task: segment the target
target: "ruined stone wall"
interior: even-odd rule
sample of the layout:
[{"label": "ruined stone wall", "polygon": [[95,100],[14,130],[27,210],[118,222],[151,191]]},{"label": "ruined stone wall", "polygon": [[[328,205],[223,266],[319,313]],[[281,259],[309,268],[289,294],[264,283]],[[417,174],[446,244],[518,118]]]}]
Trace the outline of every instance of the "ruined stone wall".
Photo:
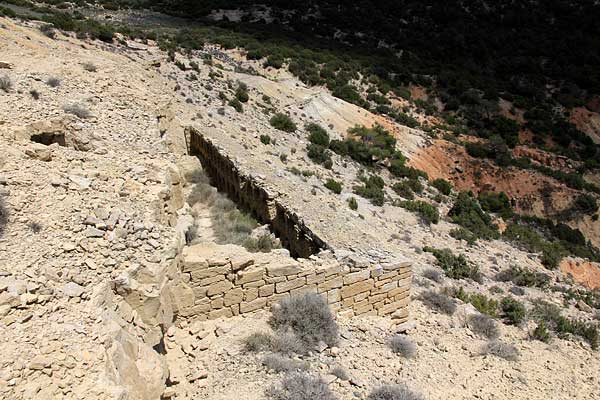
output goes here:
[{"label": "ruined stone wall", "polygon": [[241,249],[237,252],[218,250],[228,246],[198,245],[185,248],[179,262],[179,270],[182,275],[181,284],[175,289],[178,299],[178,315],[194,319],[213,319],[232,316],[270,307],[274,303],[288,296],[309,291],[319,293],[325,297],[333,310],[349,316],[360,315],[391,315],[397,324],[407,321],[411,278],[411,266],[409,261],[395,261],[363,267],[355,267],[332,260],[319,265],[310,262],[300,263],[290,258],[266,259],[267,255],[256,256]]},{"label": "ruined stone wall", "polygon": [[268,224],[281,241],[282,245],[288,249],[292,256],[306,258],[327,247],[326,243],[318,237],[307,227],[303,223],[297,214],[287,209],[281,204],[258,182],[251,176],[242,173],[232,161],[210,141],[194,128],[188,127],[185,134],[188,139],[189,154],[199,158],[204,169],[211,179],[211,183],[221,191],[226,193],[240,208],[250,211],[261,223]]}]

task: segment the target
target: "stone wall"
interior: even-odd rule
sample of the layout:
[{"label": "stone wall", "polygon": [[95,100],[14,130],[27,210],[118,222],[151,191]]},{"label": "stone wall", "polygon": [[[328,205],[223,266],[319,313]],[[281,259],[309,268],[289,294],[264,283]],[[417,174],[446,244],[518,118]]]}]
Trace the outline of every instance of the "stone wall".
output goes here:
[{"label": "stone wall", "polygon": [[287,248],[294,257],[308,257],[327,247],[326,243],[318,237],[305,225],[300,217],[280,204],[272,194],[250,175],[243,173],[227,155],[193,127],[186,127],[186,135],[188,142],[189,154],[198,157],[205,171],[211,179],[211,183],[221,191],[226,193],[239,207],[252,213],[260,222],[270,225],[272,230],[279,238],[283,246]]},{"label": "stone wall", "polygon": [[308,291],[319,293],[325,297],[333,310],[349,316],[360,315],[391,315],[397,324],[407,321],[411,278],[411,263],[404,260],[391,260],[386,263],[359,267],[332,259],[323,261],[307,260],[300,262],[288,257],[279,257],[267,254],[252,254],[237,246],[227,245],[202,244],[185,248],[179,262],[179,269],[182,278],[180,284],[174,291],[177,297],[174,302],[178,308],[177,315],[193,319],[213,319],[232,316],[270,307],[274,303],[288,296]]}]

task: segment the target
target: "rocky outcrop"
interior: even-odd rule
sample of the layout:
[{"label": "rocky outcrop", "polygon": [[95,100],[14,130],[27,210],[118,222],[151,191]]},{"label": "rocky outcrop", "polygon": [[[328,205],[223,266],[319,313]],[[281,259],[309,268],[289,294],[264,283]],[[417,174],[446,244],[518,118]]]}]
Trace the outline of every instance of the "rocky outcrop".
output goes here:
[{"label": "rocky outcrop", "polygon": [[580,259],[569,258],[562,259],[560,265],[560,269],[564,274],[572,276],[574,281],[592,290],[600,288],[600,264]]}]

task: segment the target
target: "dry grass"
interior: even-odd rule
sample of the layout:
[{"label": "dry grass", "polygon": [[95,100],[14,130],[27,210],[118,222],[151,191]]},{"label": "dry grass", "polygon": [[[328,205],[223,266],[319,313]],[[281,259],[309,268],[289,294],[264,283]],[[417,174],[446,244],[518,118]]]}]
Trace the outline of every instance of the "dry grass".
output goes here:
[{"label": "dry grass", "polygon": [[317,378],[312,376],[306,372],[295,372],[286,375],[279,384],[273,386],[267,390],[267,397],[274,400],[336,400],[336,398],[327,385],[321,378]]},{"label": "dry grass", "polygon": [[481,355],[491,354],[509,361],[516,361],[519,359],[520,355],[519,351],[514,345],[505,343],[495,340],[487,342],[482,348],[481,351]]},{"label": "dry grass", "polygon": [[411,390],[405,385],[384,385],[374,390],[368,395],[367,400],[422,400],[424,399],[422,395]]},{"label": "dry grass", "polygon": [[402,357],[410,359],[415,357],[417,352],[416,345],[409,339],[403,335],[396,335],[391,337],[388,341],[388,345],[394,353],[401,355]]}]

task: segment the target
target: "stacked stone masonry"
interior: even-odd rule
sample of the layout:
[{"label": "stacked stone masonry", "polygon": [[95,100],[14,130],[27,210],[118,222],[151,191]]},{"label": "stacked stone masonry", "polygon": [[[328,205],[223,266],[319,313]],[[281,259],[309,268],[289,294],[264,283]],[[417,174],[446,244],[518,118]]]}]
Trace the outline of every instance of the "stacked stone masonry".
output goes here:
[{"label": "stacked stone masonry", "polygon": [[178,292],[179,315],[192,319],[213,319],[232,316],[270,307],[274,303],[288,296],[310,291],[323,295],[334,311],[348,316],[363,315],[391,315],[396,324],[404,322],[408,319],[408,308],[410,295],[411,271],[410,262],[403,260],[357,268],[332,260],[329,264],[305,266],[290,258],[286,260],[276,259],[255,266],[254,254],[246,253],[232,257],[207,255],[206,251],[195,251],[194,247],[184,248],[179,264],[179,270],[182,275],[182,282]]}]

